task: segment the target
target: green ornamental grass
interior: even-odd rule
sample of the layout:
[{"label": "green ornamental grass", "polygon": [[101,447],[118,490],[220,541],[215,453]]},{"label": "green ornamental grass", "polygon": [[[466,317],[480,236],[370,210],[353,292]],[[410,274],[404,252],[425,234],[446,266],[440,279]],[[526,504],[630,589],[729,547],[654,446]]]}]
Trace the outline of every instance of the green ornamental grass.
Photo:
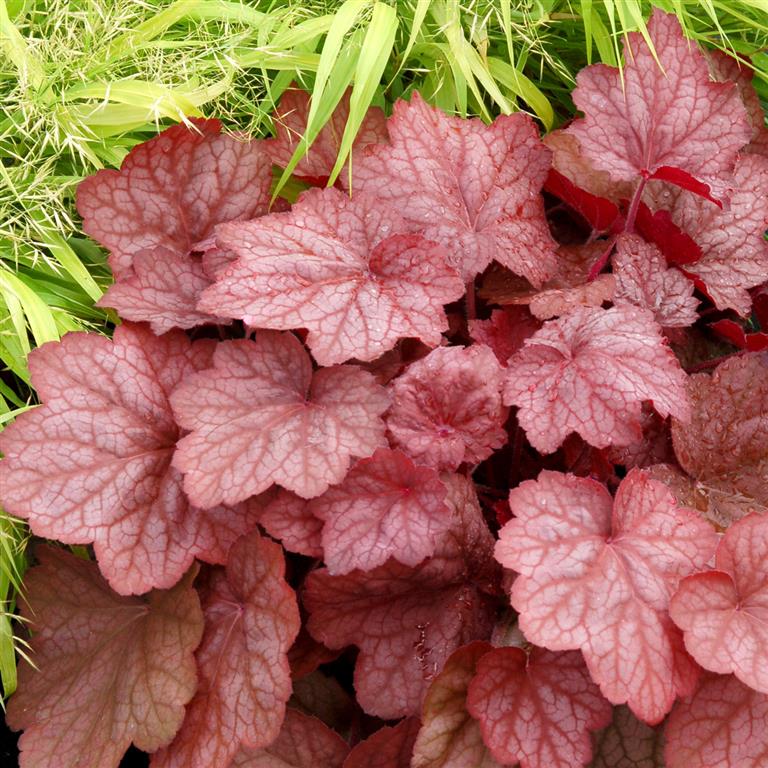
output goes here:
[{"label": "green ornamental grass", "polygon": [[[250,0],[0,0],[0,365],[0,427],[35,404],[25,360],[32,348],[72,330],[110,331],[115,317],[94,305],[111,279],[104,252],[80,233],[73,195],[79,181],[100,168],[118,166],[131,147],[167,126],[191,116],[220,117],[227,129],[258,137],[271,133],[270,115],[282,92],[294,81],[313,94],[306,138],[286,170],[275,174],[274,193],[293,199],[302,186],[291,179],[291,172],[348,87],[352,87],[350,115],[333,177],[341,170],[367,108],[374,103],[387,111],[395,100],[416,91],[447,112],[491,121],[495,115],[524,110],[538,119],[544,132],[560,126],[574,114],[570,95],[578,69],[596,60],[617,66],[623,33],[633,30],[643,31],[652,3],[631,0]],[[658,0],[652,4],[676,15],[689,36],[709,46],[751,58],[757,90],[765,106],[768,101],[768,0]],[[0,516],[0,680],[5,697],[16,689],[15,652],[24,653],[23,642],[12,634],[16,590],[23,590],[27,526],[7,516]]]}]

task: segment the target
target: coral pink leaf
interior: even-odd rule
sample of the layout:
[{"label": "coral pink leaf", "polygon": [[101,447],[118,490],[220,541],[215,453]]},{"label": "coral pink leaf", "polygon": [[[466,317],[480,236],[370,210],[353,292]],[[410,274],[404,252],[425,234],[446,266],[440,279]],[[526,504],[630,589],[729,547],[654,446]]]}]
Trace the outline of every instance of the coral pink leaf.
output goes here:
[{"label": "coral pink leaf", "polygon": [[29,520],[33,533],[69,543],[94,543],[99,565],[112,587],[123,595],[174,585],[196,557],[214,563],[225,562],[228,549],[236,538],[256,525],[262,502],[256,498],[233,508],[215,507],[204,511],[190,505],[182,489],[182,475],[170,465],[179,433],[169,405],[170,392],[186,377],[210,365],[213,342],[191,342],[180,331],[157,338],[141,325],[124,324],[115,331],[113,342],[95,334],[69,334],[59,343],[46,344],[29,356],[32,381],[45,405],[24,415],[3,432],[0,442],[5,458],[0,464],[0,498],[8,512]]},{"label": "coral pink leaf", "polygon": [[583,307],[601,307],[603,303],[613,300],[616,287],[616,280],[614,274],[599,274],[595,279],[577,286],[544,290],[529,298],[528,303],[531,314],[541,320],[545,320],[564,315],[576,309]]},{"label": "coral pink leaf", "polygon": [[648,190],[647,199],[652,208],[669,210],[672,222],[695,241],[702,251],[702,257],[685,268],[702,280],[709,295],[719,309],[733,309],[745,317],[749,312],[751,301],[748,290],[768,281],[768,244],[764,237],[768,222],[768,158],[755,155],[744,155],[739,158],[734,171],[734,189],[728,209],[721,210],[708,201],[664,185],[653,184]]},{"label": "coral pink leaf", "polygon": [[763,332],[751,333],[746,333],[744,327],[735,321],[728,319],[722,319],[710,324],[710,327],[720,336],[739,348],[752,352],[759,352],[768,349],[768,333]]},{"label": "coral pink leaf", "polygon": [[437,348],[424,358],[414,363],[390,385],[392,405],[386,419],[391,441],[420,463],[443,470],[455,471],[462,463],[477,465],[506,443],[507,435],[504,426],[508,413],[502,402],[501,390],[505,373],[490,347],[476,344],[468,348],[454,347]]},{"label": "coral pink leaf", "polygon": [[558,268],[556,274],[538,291],[525,281],[510,279],[511,272],[505,275],[499,270],[490,271],[484,280],[480,296],[499,304],[528,305],[530,313],[539,320],[544,320],[565,314],[576,308],[587,306],[599,307],[604,303],[612,300],[615,288],[615,277],[611,274],[600,274],[594,279],[589,278],[593,265],[607,252],[604,240],[581,245],[563,246],[558,247]]},{"label": "coral pink leaf", "polygon": [[425,466],[418,466],[401,451],[380,448],[370,458],[360,460],[351,469],[341,484],[331,487],[325,494],[311,501],[311,513],[324,521],[322,540],[325,561],[330,575],[345,574],[357,569],[369,571],[385,563],[390,557],[405,565],[415,566],[434,552],[437,539],[448,531],[451,524],[451,510],[446,501],[447,491],[436,470]]},{"label": "coral pink leaf", "polygon": [[569,433],[575,431],[593,446],[600,448],[613,444],[626,445],[636,441],[640,436],[641,401],[650,400],[661,415],[672,413],[683,421],[689,417],[689,406],[685,387],[686,377],[670,349],[664,344],[659,328],[649,311],[626,306],[607,310],[584,308],[544,324],[509,361],[504,396],[505,403],[519,407],[518,419],[532,445],[541,452],[549,453],[558,448]]},{"label": "coral pink leaf", "polygon": [[330,485],[344,479],[352,456],[366,457],[384,442],[384,424],[379,417],[388,407],[388,396],[369,374],[354,366],[338,366],[313,372],[311,360],[297,338],[291,334],[260,330],[255,340],[226,341],[216,347],[212,368],[188,379],[172,395],[172,405],[180,425],[192,432],[180,440],[173,464],[185,474],[184,486],[191,499],[203,507],[245,499],[277,483],[305,498],[321,495]]},{"label": "coral pink leaf", "polygon": [[191,586],[197,569],[193,568],[170,591],[154,591],[141,597],[122,597],[112,592],[99,574],[96,564],[73,556],[62,549],[45,547],[38,550],[39,565],[26,572],[22,613],[33,629],[30,654],[36,668],[26,663],[20,665],[19,688],[8,704],[7,723],[14,730],[25,729],[20,741],[20,765],[26,768],[79,768],[116,768],[131,742],[149,753],[170,743],[182,722],[186,703],[193,697],[197,681],[193,653],[203,633],[203,618],[197,594]]},{"label": "coral pink leaf", "polygon": [[418,733],[420,725],[418,718],[411,717],[404,720],[394,727],[383,727],[367,739],[359,744],[352,750],[344,763],[342,768],[411,768],[411,760],[414,742]]},{"label": "coral pink leaf", "polygon": [[99,301],[97,306],[114,308],[123,319],[149,322],[154,332],[159,335],[173,328],[190,328],[207,323],[228,324],[227,319],[206,314],[198,311],[196,305],[203,290],[211,284],[204,271],[202,262],[191,258],[183,258],[162,246],[140,252],[134,256],[132,270],[122,274]]},{"label": "coral pink leaf", "polygon": [[597,240],[589,243],[570,245],[561,245],[558,249],[558,269],[556,275],[544,286],[544,290],[529,299],[531,313],[540,319],[548,319],[554,316],[563,314],[579,306],[600,306],[604,302],[612,300],[614,287],[613,276],[608,274],[592,275],[597,263],[604,258],[606,250],[606,240]]},{"label": "coral pink leaf", "polygon": [[[309,183],[325,186],[336,163],[349,114],[349,88],[335,109],[329,120],[321,130],[305,155],[296,166],[293,175]],[[310,94],[297,88],[289,88],[282,95],[278,106],[273,115],[276,137],[263,142],[263,147],[277,166],[286,167],[301,141],[306,129],[310,103]],[[386,143],[388,137],[384,113],[378,107],[370,107],[361,124],[352,148],[352,164],[355,168],[361,151],[367,144]],[[341,177],[346,175],[346,165]]]},{"label": "coral pink leaf", "polygon": [[269,746],[259,749],[241,748],[232,761],[228,768],[340,768],[349,752],[349,748],[345,741],[321,721],[289,707],[286,711],[285,718],[280,732],[277,737]]},{"label": "coral pink leaf", "polygon": [[[717,82],[734,82],[745,107],[752,131],[752,141],[765,134],[766,130],[765,122],[766,116],[759,97],[753,84],[754,70],[748,63],[743,63],[738,59],[720,50],[714,49],[707,49],[706,55],[711,75]],[[749,145],[744,151],[750,151]]]},{"label": "coral pink leaf", "polygon": [[206,631],[196,655],[200,679],[198,690],[188,707],[184,722],[174,741],[152,757],[152,768],[207,768],[211,766],[227,766],[242,745],[253,749],[267,746],[279,735],[291,689],[291,681],[287,653],[299,631],[299,613],[295,595],[284,579],[284,559],[280,546],[253,532],[238,540],[232,547],[225,572],[219,569],[211,575],[202,597]]},{"label": "coral pink leaf", "polygon": [[[611,174],[604,170],[599,170],[584,153],[578,140],[572,133],[566,130],[556,130],[543,137],[543,143],[553,152],[552,161],[553,170],[566,177],[569,182],[578,186],[580,192],[586,192],[605,202],[611,202],[614,206],[614,219],[618,211],[617,205],[623,200],[628,200],[632,194],[634,179],[626,182],[618,182],[612,179]],[[612,219],[604,228],[606,229],[613,223]],[[571,125],[583,119],[577,118]]]},{"label": "coral pink leaf", "polygon": [[743,683],[763,693],[768,693],[768,517],[752,514],[731,526],[718,546],[715,570],[692,575],[682,581],[670,604],[670,616],[683,631],[686,648],[705,669],[723,674],[733,672]]},{"label": "coral pink leaf", "polygon": [[698,301],[693,297],[694,285],[678,270],[667,267],[663,256],[657,247],[632,234],[622,234],[617,239],[615,252],[612,258],[613,271],[616,279],[615,305],[630,304],[652,310],[657,323],[663,327],[686,327],[696,322]]},{"label": "coral pink leaf", "polygon": [[765,353],[732,358],[720,364],[713,375],[697,374],[691,377],[689,386],[693,416],[688,425],[672,420],[672,436],[675,453],[682,468],[697,481],[697,487],[708,499],[709,515],[724,527],[751,512],[765,512],[768,508],[768,449],[768,357]]},{"label": "coral pink leaf", "polygon": [[670,716],[665,731],[666,742],[665,753],[667,768],[764,768],[768,763],[768,730],[765,726],[768,715],[768,697],[745,686],[733,676],[706,675],[694,695],[677,703]]},{"label": "coral pink leaf", "polygon": [[312,511],[311,502],[281,488],[273,500],[267,505],[259,519],[260,525],[273,537],[281,541],[286,550],[312,557],[322,557],[323,553],[321,536],[323,523]]},{"label": "coral pink leaf", "polygon": [[520,768],[568,768],[586,763],[591,758],[592,748],[589,731],[604,727],[610,721],[611,707],[591,679],[581,654],[574,652],[556,653],[535,647],[529,654],[517,647],[493,649],[478,660],[476,674],[469,685],[467,703],[470,714],[479,721],[484,741],[497,761],[513,764],[519,763]]},{"label": "coral pink leaf", "polygon": [[425,699],[422,715],[422,726],[414,747],[412,768],[504,768],[491,755],[483,740],[478,722],[471,717],[466,708],[467,691],[480,658],[492,650],[492,646],[484,642],[474,642],[455,651],[446,662],[442,671],[432,683]]},{"label": "coral pink leaf", "polygon": [[352,643],[361,648],[354,675],[358,702],[368,712],[386,719],[419,713],[423,697],[430,683],[454,649],[470,641],[489,637],[494,613],[494,603],[481,590],[488,580],[493,540],[483,519],[471,482],[460,476],[447,476],[450,503],[454,511],[453,528],[439,542],[434,556],[413,568],[391,560],[369,572],[356,571],[342,576],[333,576],[324,569],[310,573],[306,583],[304,603],[310,614],[307,627],[313,636],[330,648],[342,648]]},{"label": "coral pink leaf", "polygon": [[524,341],[540,328],[541,324],[523,306],[508,306],[492,311],[491,316],[488,320],[479,320],[475,319],[469,321],[469,332],[472,339],[477,343],[489,346],[494,352],[498,360],[502,365],[506,365],[508,359],[523,346]]},{"label": "coral pink leaf", "polygon": [[641,178],[663,177],[714,200],[723,201],[727,197],[730,178],[738,151],[750,140],[751,132],[746,113],[734,84],[711,82],[706,60],[701,52],[685,38],[676,17],[656,9],[647,26],[658,60],[658,64],[639,31],[626,35],[624,71],[601,64],[584,68],[577,77],[578,85],[573,94],[574,101],[586,118],[575,122],[565,131],[578,139],[583,153],[598,169],[609,172],[615,181],[630,181]]},{"label": "coral pink leaf", "polygon": [[134,257],[142,251],[163,247],[179,255],[189,254],[197,243],[208,236],[216,224],[235,219],[248,219],[266,213],[271,179],[271,163],[260,142],[240,140],[230,136],[220,135],[221,125],[218,120],[202,120],[191,118],[188,125],[175,125],[154,138],[135,147],[124,160],[120,170],[101,170],[81,183],[77,192],[77,204],[85,232],[109,249],[111,269],[119,276],[132,266]]},{"label": "coral pink leaf", "polygon": [[530,641],[554,650],[581,649],[593,678],[612,704],[627,703],[637,716],[649,723],[658,723],[671,708],[676,696],[688,694],[695,683],[698,670],[682,649],[682,637],[667,615],[668,602],[680,579],[702,568],[714,552],[717,540],[716,532],[692,510],[678,507],[667,487],[636,468],[621,482],[614,502],[605,487],[590,479],[543,470],[537,481],[526,481],[510,492],[510,506],[514,517],[501,531],[495,554],[500,563],[522,574],[514,581],[510,602],[520,614],[520,627]]},{"label": "coral pink leaf", "polygon": [[521,113],[499,117],[489,126],[478,119],[451,117],[430,106],[415,92],[410,102],[398,101],[388,122],[390,145],[368,148],[353,167],[353,192],[367,191],[401,211],[415,230],[446,247],[464,280],[468,281],[495,260],[539,286],[555,269],[554,243],[545,220],[543,202],[539,194],[550,167],[550,152],[541,144],[534,121]]},{"label": "coral pink leaf", "polygon": [[448,325],[443,306],[461,297],[465,289],[456,271],[445,263],[449,253],[441,246],[411,232],[399,212],[382,205],[380,196],[356,194],[353,200],[337,189],[308,190],[288,214],[276,214],[254,221],[220,226],[219,244],[239,256],[239,261],[219,274],[217,283],[204,292],[199,308],[203,311],[239,318],[251,326],[284,330],[303,328],[309,329],[308,344],[320,365],[340,363],[353,358],[369,362],[394,347],[400,337],[417,337],[432,347],[438,345]]},{"label": "coral pink leaf", "polygon": [[626,706],[614,707],[612,722],[604,729],[593,736],[594,750],[595,756],[589,768],[665,768],[663,731],[661,726],[651,727],[636,718]]}]

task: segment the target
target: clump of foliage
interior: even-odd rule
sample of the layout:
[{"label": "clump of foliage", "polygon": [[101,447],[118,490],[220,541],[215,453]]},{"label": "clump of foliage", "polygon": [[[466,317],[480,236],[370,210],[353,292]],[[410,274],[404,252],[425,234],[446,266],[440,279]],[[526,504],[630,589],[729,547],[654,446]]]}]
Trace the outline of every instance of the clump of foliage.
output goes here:
[{"label": "clump of foliage", "polygon": [[[74,332],[31,353],[29,365],[42,406],[22,415],[0,437],[0,501],[37,535],[88,548],[83,559],[51,545],[39,547],[22,606],[36,668],[24,665],[7,721],[23,734],[21,764],[116,766],[130,743],[150,753],[154,768],[221,766],[394,766],[618,766],[641,760],[670,767],[759,766],[765,755],[766,647],[762,607],[766,588],[767,315],[768,135],[749,71],[736,61],[691,46],[674,17],[656,11],[644,35],[628,36],[624,71],[600,63],[581,71],[573,98],[584,116],[541,139],[532,118],[520,113],[485,122],[446,115],[415,93],[387,118],[375,107],[364,115],[344,168],[338,159],[355,93],[345,97],[309,152],[296,151],[313,109],[305,92],[289,89],[277,109],[278,136],[263,142],[224,135],[217,120],[191,119],[132,149],[118,170],[102,170],[79,185],[77,202],[85,231],[107,249],[115,282],[99,302],[124,318],[113,337]],[[272,195],[273,163],[310,186],[293,205]]]}]

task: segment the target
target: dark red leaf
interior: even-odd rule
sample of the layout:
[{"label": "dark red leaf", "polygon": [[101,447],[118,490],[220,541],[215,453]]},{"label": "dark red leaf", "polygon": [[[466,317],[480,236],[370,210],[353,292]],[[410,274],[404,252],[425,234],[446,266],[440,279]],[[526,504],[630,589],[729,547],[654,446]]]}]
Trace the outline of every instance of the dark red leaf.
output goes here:
[{"label": "dark red leaf", "polygon": [[718,335],[731,343],[740,349],[746,350],[750,352],[759,352],[768,349],[768,333],[763,332],[751,333],[747,333],[742,325],[730,319],[722,319],[710,324],[710,326]]},{"label": "dark red leaf", "polygon": [[597,231],[607,231],[616,223],[620,213],[618,203],[622,199],[631,197],[631,185],[613,181],[609,173],[596,169],[583,154],[578,140],[567,131],[559,130],[548,134],[543,140],[553,153],[552,167],[545,183],[544,189],[562,200],[581,215]]},{"label": "dark red leaf", "polygon": [[619,217],[619,208],[611,201],[592,194],[582,189],[561,173],[552,167],[543,186],[545,190],[565,202],[578,213],[597,231],[607,231]]},{"label": "dark red leaf", "polygon": [[680,229],[673,221],[669,211],[662,209],[653,211],[642,201],[639,206],[635,223],[637,230],[646,240],[655,244],[664,255],[668,264],[672,265],[683,266],[697,262],[702,256],[702,250],[691,237]]},{"label": "dark red leaf", "polygon": [[754,291],[752,299],[752,305],[753,312],[761,329],[768,333],[768,286],[764,285]]}]

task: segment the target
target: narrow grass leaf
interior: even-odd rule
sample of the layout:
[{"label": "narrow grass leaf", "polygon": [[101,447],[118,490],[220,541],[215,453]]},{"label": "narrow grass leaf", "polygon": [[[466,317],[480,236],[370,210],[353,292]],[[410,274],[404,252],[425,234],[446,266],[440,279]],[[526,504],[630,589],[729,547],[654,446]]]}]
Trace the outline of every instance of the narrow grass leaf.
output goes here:
[{"label": "narrow grass leaf", "polygon": [[[398,22],[396,10],[382,2],[377,2],[373,10],[372,18],[363,41],[358,60],[350,102],[349,116],[340,145],[338,156],[327,183],[332,186],[351,151],[355,138],[364,119],[391,53],[398,27]],[[350,163],[350,188],[352,167]]]},{"label": "narrow grass leaf", "polygon": [[554,124],[554,112],[549,101],[537,86],[525,75],[516,68],[496,57],[488,57],[487,61],[490,74],[494,78],[527,104],[542,122],[547,131],[551,130]]}]

